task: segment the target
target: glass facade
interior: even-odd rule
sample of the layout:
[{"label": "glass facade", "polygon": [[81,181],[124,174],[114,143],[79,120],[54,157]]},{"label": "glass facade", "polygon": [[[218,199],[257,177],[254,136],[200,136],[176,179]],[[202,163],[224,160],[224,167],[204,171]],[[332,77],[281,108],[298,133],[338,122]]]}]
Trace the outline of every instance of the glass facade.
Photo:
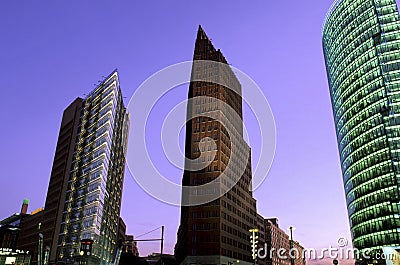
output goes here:
[{"label": "glass facade", "polygon": [[354,247],[363,250],[381,251],[381,246],[400,246],[400,204],[399,193],[400,171],[400,25],[398,9],[394,0],[342,0],[334,3],[325,20],[323,28],[323,46],[338,144],[348,211]]},{"label": "glass facade", "polygon": [[95,264],[108,264],[114,260],[121,201],[128,128],[129,121],[122,99],[117,72],[114,72],[106,79],[91,93],[83,101],[71,168],[58,243],[57,252],[57,260],[72,260],[79,255],[81,240],[89,239],[94,241],[90,260]]}]

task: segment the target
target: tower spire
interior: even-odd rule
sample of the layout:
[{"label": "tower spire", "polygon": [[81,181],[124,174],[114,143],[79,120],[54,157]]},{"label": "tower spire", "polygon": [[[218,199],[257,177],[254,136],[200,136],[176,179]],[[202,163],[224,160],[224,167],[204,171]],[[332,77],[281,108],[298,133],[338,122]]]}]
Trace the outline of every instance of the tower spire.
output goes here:
[{"label": "tower spire", "polygon": [[197,35],[197,39],[205,39],[209,40],[209,39],[201,25],[200,23],[198,28]]}]

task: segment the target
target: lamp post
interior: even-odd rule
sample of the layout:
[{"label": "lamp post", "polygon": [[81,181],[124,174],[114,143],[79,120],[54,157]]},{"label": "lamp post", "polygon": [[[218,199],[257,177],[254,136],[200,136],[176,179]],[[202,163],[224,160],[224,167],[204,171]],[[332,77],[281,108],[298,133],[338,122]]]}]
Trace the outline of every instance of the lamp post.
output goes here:
[{"label": "lamp post", "polygon": [[[290,253],[294,253],[292,252],[293,246],[293,230],[295,230],[295,227],[291,226],[287,229],[290,230]],[[295,264],[294,259],[291,255],[291,265],[294,265]]]},{"label": "lamp post", "polygon": [[258,238],[258,235],[255,234],[258,233],[259,230],[256,228],[252,228],[254,229],[249,229],[250,234],[251,233],[250,237],[250,241],[252,250],[252,257],[254,261],[254,265],[256,265],[257,257]]},{"label": "lamp post", "polygon": [[45,248],[44,264],[44,265],[48,265],[49,257],[50,248],[51,247],[47,246]]},{"label": "lamp post", "polygon": [[40,232],[39,235],[39,239],[38,254],[38,265],[43,265],[42,257],[43,249],[43,236]]},{"label": "lamp post", "polygon": [[163,252],[164,236],[164,226],[162,226],[161,229],[162,229],[161,236],[161,245],[160,250],[161,248],[160,259],[160,265],[163,265]]}]

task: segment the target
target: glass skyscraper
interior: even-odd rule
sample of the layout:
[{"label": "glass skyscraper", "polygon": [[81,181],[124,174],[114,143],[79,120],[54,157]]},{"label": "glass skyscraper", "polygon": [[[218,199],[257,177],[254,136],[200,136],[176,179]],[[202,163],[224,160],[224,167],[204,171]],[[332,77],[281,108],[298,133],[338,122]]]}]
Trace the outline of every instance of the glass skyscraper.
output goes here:
[{"label": "glass skyscraper", "polygon": [[129,122],[119,85],[118,73],[115,71],[107,78],[82,101],[79,111],[80,115],[72,156],[72,160],[67,187],[65,194],[65,200],[57,246],[57,255],[56,260],[63,260],[81,255],[80,251],[81,239],[93,240],[92,253],[84,253],[88,258],[89,264],[108,264],[114,260],[117,241],[117,233],[122,195],[122,190],[125,162],[125,157]]},{"label": "glass skyscraper", "polygon": [[64,111],[61,122],[45,204],[44,210],[28,216],[21,223],[21,230],[18,242],[18,248],[29,250],[33,255],[33,261],[38,255],[38,237],[40,232],[42,239],[43,250],[47,248],[49,264],[110,264],[114,261],[118,238],[118,233],[126,229],[119,230],[122,194],[128,131],[129,131],[129,116],[124,105],[119,83],[118,73],[116,70],[97,85],[95,89],[83,98],[76,98]]},{"label": "glass skyscraper", "polygon": [[383,246],[400,246],[400,196],[399,192],[400,182],[400,25],[398,9],[394,0],[343,0],[335,2],[327,14],[323,27],[323,47],[335,124],[348,212],[354,247],[364,251],[369,249],[373,252],[381,252]]}]

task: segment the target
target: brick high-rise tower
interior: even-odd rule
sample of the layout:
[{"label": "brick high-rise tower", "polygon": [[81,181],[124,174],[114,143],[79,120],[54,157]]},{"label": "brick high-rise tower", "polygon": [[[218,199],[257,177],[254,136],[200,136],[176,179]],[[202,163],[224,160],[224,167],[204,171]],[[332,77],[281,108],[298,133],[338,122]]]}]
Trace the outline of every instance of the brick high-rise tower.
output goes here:
[{"label": "brick high-rise tower", "polygon": [[[241,91],[241,85],[220,50],[216,50],[200,25],[198,30],[194,53],[192,74],[188,97],[192,101],[188,105],[187,111],[188,117],[195,117],[187,122],[185,154],[187,158],[192,159],[203,157],[203,162],[208,162],[206,168],[195,171],[190,171],[186,168],[183,177],[182,185],[196,187],[208,194],[228,190],[228,192],[210,202],[196,206],[190,205],[182,205],[181,212],[181,221],[178,233],[178,240],[174,250],[178,262],[182,264],[228,264],[239,260],[241,264],[253,264],[249,239],[249,229],[257,226],[256,202],[252,195],[251,186],[252,178],[250,149],[243,138],[242,102]],[[216,182],[220,186],[220,190],[202,190],[201,184]],[[196,189],[196,194],[182,194],[183,200],[191,196],[199,196]],[[218,81],[210,82],[198,81],[203,77]],[[217,63],[205,63],[196,64],[202,60],[212,61]],[[221,180],[217,177],[224,173],[228,178]],[[229,129],[220,122],[225,120],[224,124],[229,124]],[[236,179],[232,185],[229,179]],[[233,153],[237,150],[236,159]]]}]

